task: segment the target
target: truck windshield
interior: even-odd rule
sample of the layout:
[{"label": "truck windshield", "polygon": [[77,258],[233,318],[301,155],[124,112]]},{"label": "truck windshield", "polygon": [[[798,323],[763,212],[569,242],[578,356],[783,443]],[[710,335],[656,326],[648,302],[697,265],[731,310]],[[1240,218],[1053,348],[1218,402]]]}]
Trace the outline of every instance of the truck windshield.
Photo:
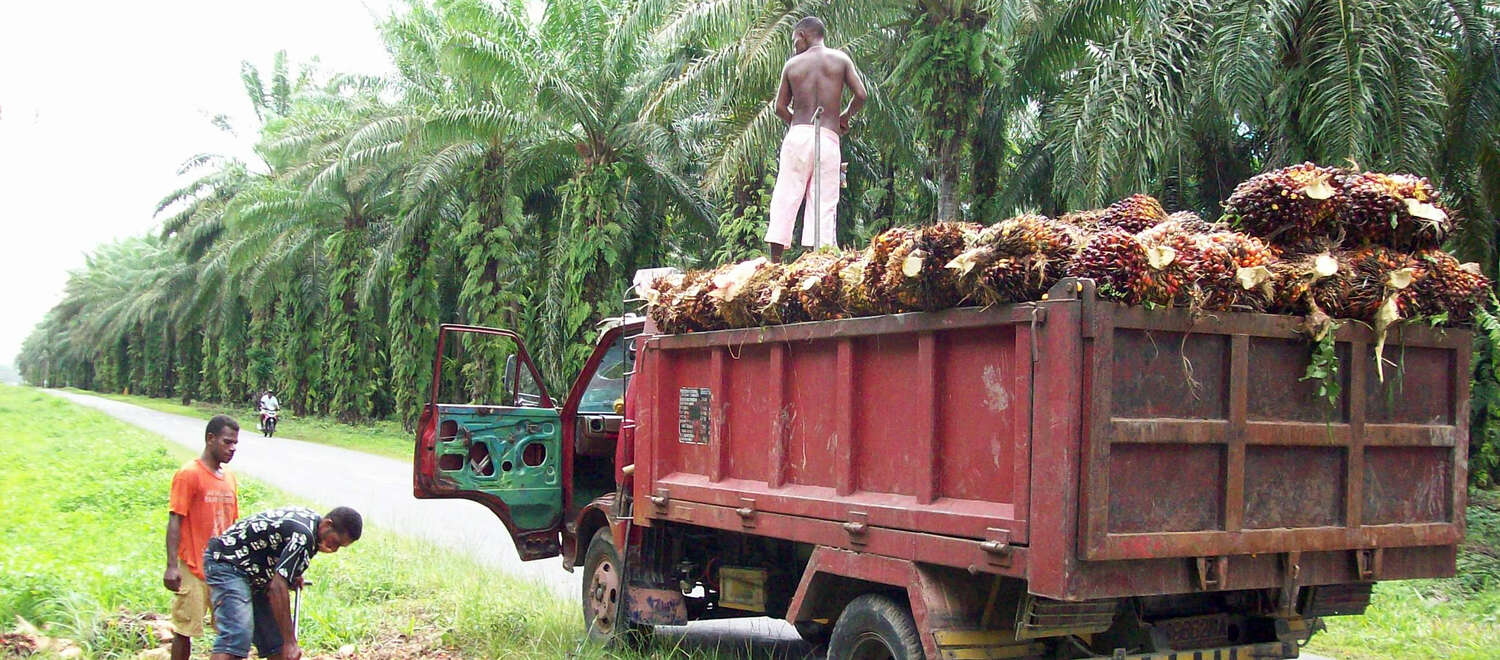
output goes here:
[{"label": "truck windshield", "polygon": [[624,350],[623,343],[617,341],[606,353],[583,394],[578,409],[579,413],[594,413],[615,414],[614,403],[624,396]]}]

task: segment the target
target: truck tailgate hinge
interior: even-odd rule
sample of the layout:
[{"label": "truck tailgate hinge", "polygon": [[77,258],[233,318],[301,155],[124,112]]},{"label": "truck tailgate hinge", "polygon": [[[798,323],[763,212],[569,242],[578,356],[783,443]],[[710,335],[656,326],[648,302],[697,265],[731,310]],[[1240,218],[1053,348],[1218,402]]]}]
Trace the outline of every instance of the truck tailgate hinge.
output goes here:
[{"label": "truck tailgate hinge", "polygon": [[1011,563],[1013,546],[1010,545],[1010,530],[989,527],[986,531],[986,540],[980,543],[980,547],[985,553],[990,564],[1001,567],[1008,567]]}]

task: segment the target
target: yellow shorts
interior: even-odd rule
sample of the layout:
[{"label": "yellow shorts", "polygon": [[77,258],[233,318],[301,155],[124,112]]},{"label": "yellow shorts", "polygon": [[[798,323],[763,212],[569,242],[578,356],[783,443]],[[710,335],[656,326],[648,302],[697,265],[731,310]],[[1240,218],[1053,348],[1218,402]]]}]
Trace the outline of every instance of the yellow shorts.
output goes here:
[{"label": "yellow shorts", "polygon": [[204,620],[211,608],[211,602],[209,589],[205,582],[194,574],[184,566],[181,571],[181,582],[175,598],[171,614],[172,629],[176,634],[191,638],[202,635],[204,631]]}]

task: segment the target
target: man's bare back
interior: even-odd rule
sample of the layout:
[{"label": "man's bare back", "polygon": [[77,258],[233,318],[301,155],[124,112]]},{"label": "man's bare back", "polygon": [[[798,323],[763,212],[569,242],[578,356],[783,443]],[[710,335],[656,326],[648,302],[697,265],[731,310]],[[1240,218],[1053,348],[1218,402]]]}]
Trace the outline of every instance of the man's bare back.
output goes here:
[{"label": "man's bare back", "polygon": [[[824,109],[819,121],[819,126],[833,129],[842,134],[847,132],[849,120],[864,104],[866,91],[851,58],[840,50],[826,47],[821,37],[809,38],[799,34],[796,38],[799,52],[784,65],[776,103],[776,114],[790,124],[811,124],[815,113],[820,106]],[[843,90],[847,86],[853,95],[848,108],[840,110]]]}]

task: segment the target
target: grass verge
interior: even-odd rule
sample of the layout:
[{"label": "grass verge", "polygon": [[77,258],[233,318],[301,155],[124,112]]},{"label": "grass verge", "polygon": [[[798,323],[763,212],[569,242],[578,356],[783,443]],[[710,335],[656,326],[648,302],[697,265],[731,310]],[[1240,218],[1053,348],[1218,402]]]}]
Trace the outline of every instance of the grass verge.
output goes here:
[{"label": "grass verge", "polygon": [[[150,433],[30,388],[0,385],[0,502],[7,503],[0,521],[0,620],[11,626],[19,616],[42,627],[47,635],[75,640],[90,658],[132,658],[153,644],[146,629],[120,624],[141,612],[168,612],[171,595],[160,585],[167,490],[174,470],[194,455]],[[339,553],[314,559],[303,604],[302,637],[308,651],[327,654],[353,644],[356,658],[567,658],[716,657],[705,651],[681,653],[659,647],[643,655],[608,651],[579,643],[582,636],[577,605],[536,584],[514,579],[427,543],[403,538],[370,524],[360,542]],[[298,501],[293,497],[242,476],[241,513],[246,514]],[[194,657],[206,657],[207,640],[199,639]]]},{"label": "grass verge", "polygon": [[[277,429],[278,436],[360,451],[402,460],[411,460],[413,436],[405,431],[399,422],[384,420],[355,425],[320,416],[295,416],[284,410]],[[227,408],[222,405],[199,401],[184,406],[177,400],[134,395],[103,393],[65,387],[65,391],[102,397],[164,412],[198,418],[206,421],[214,415],[222,413],[232,415],[246,430],[253,431],[258,419],[256,411],[248,408]]]},{"label": "grass verge", "polygon": [[1496,658],[1500,648],[1500,493],[1478,491],[1471,493],[1471,503],[1467,513],[1467,536],[1459,557],[1458,577],[1443,579],[1377,583],[1370,607],[1364,616],[1325,618],[1328,630],[1315,637],[1307,650],[1345,660],[1370,660],[1390,658],[1439,658],[1485,660]]}]

